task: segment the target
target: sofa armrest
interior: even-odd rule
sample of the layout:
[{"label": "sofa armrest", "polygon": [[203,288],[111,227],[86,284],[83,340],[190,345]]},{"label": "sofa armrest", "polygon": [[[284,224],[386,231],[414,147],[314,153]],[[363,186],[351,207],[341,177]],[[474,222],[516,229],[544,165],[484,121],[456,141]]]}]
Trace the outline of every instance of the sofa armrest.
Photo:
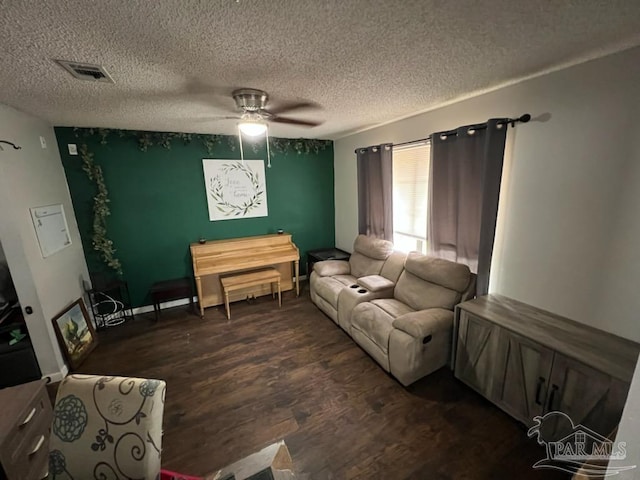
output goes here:
[{"label": "sofa armrest", "polygon": [[358,278],[358,284],[371,292],[380,292],[384,290],[392,290],[395,286],[394,282],[382,276],[378,275],[371,275],[367,276]]},{"label": "sofa armrest", "polygon": [[441,331],[452,328],[453,324],[454,312],[439,307],[430,309],[407,313],[396,318],[393,322],[393,327],[402,331],[415,338],[423,338]]},{"label": "sofa armrest", "polygon": [[318,275],[322,277],[332,276],[337,275],[346,275],[350,274],[350,265],[348,261],[340,260],[326,260],[324,261],[316,262],[313,267],[313,271]]}]

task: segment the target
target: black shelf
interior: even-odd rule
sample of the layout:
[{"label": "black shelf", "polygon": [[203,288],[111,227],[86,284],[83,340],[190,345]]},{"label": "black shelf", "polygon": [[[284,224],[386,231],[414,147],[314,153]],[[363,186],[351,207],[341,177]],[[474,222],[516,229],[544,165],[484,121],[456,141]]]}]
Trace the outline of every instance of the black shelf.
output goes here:
[{"label": "black shelf", "polygon": [[96,330],[102,330],[120,325],[127,321],[132,320],[134,316],[131,305],[131,299],[127,282],[124,280],[95,273],[91,274],[92,288],[86,291],[89,297],[91,310],[96,323]]},{"label": "black shelf", "polygon": [[21,314],[20,310],[20,306],[18,302],[15,302],[11,304],[8,303],[0,307],[0,326],[2,326],[5,322],[9,322],[13,320],[13,318]]},{"label": "black shelf", "polygon": [[[15,304],[2,314],[4,320],[0,326],[0,388],[8,387],[40,379],[41,373],[32,344],[29,338],[26,324],[19,304]],[[11,333],[14,330],[19,330],[28,335],[13,345],[8,345],[12,338]]]}]

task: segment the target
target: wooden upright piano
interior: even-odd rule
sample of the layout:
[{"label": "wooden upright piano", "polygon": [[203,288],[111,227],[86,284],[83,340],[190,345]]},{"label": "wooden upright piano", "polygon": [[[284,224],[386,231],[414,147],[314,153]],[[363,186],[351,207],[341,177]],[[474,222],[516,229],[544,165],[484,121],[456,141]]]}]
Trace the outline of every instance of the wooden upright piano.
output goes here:
[{"label": "wooden upright piano", "polygon": [[[225,303],[220,282],[220,275],[227,273],[244,271],[267,266],[275,267],[281,274],[281,291],[293,290],[293,276],[295,280],[296,295],[299,295],[299,250],[292,241],[291,234],[283,233],[222,240],[208,241],[204,243],[191,243],[190,248],[201,316],[204,316],[204,308]],[[258,296],[271,294],[270,285],[264,285],[236,291],[231,294],[230,301],[235,301],[243,299],[250,295]]]}]

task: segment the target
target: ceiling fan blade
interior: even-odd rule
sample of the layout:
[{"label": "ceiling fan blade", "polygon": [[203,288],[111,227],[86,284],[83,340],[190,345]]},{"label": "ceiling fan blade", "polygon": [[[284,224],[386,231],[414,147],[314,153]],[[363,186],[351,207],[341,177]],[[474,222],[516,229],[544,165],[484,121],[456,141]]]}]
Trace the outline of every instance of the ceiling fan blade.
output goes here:
[{"label": "ceiling fan blade", "polygon": [[231,94],[234,89],[233,87],[224,86],[211,84],[194,77],[195,78],[189,78],[186,84],[183,88],[184,96],[189,97],[191,102],[209,106],[225,112],[237,114],[238,110],[235,106]]},{"label": "ceiling fan blade", "polygon": [[289,118],[283,117],[274,116],[268,119],[270,122],[297,125],[310,127],[314,127],[322,124],[324,122],[318,121],[313,121],[298,119]]},{"label": "ceiling fan blade", "polygon": [[267,110],[265,110],[268,114],[277,115],[303,109],[319,109],[321,106],[313,102],[306,101],[302,102],[288,102]]},{"label": "ceiling fan blade", "polygon": [[239,116],[204,116],[206,117],[202,117],[192,118],[191,121],[199,122],[203,123],[210,122],[214,122],[226,120],[238,120],[242,118]]}]

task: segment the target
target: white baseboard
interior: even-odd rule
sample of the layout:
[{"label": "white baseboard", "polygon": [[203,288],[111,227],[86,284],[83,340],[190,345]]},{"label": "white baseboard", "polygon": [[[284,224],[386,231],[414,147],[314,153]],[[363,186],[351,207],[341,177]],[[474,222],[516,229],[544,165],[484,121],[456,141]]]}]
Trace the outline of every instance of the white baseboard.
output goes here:
[{"label": "white baseboard", "polygon": [[[165,302],[160,303],[160,307],[161,309],[174,307],[181,306],[189,304],[189,300],[190,299],[186,298]],[[145,306],[137,307],[132,309],[134,315],[152,312],[154,311],[153,305],[143,305]],[[193,298],[194,303],[197,303],[197,297]]]},{"label": "white baseboard", "polygon": [[[179,306],[183,306],[189,304],[189,298],[185,298],[183,299],[175,300],[161,303],[160,306],[161,309],[170,308]],[[155,311],[153,305],[143,305],[145,306],[137,307],[132,309],[134,315],[142,314],[151,312]],[[302,281],[307,280],[307,275],[301,275],[298,280]],[[193,301],[197,305],[198,298],[194,296]]]}]

